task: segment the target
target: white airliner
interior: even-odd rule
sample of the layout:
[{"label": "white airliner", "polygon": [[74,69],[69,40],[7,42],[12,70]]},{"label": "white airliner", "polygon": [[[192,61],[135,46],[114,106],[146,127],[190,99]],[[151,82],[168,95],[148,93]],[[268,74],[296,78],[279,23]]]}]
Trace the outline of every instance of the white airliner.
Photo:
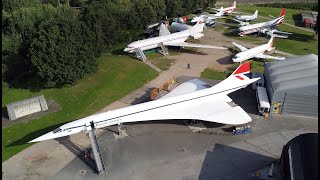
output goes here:
[{"label": "white airliner", "polygon": [[250,21],[256,19],[257,19],[258,15],[258,11],[257,9],[253,15],[243,15],[234,17],[238,20],[243,21]]},{"label": "white airliner", "polygon": [[221,7],[220,11],[218,13],[214,14],[203,14],[199,16],[194,17],[191,21],[191,23],[195,23],[200,21],[201,22],[205,22],[203,23],[209,24],[213,21],[218,18],[221,18],[223,15],[223,8]]},{"label": "white airliner", "polygon": [[195,44],[185,42],[189,37],[193,37],[194,39],[198,39],[202,37],[204,34],[202,33],[205,25],[204,23],[199,22],[191,28],[187,30],[171,34],[168,30],[163,30],[167,32],[161,33],[160,32],[160,36],[142,40],[136,41],[132,43],[129,44],[124,50],[125,52],[132,53],[136,52],[138,48],[139,49],[143,51],[156,48],[161,46],[161,42],[164,46],[171,46],[190,47],[205,48],[224,49],[228,49],[224,47],[223,47],[207,45]]},{"label": "white airliner", "polygon": [[[229,7],[226,8],[220,7],[223,8],[223,14],[229,14],[233,12],[236,8],[236,1],[234,1],[233,5]],[[213,8],[211,8],[217,10],[219,9]]]},{"label": "white airliner", "polygon": [[168,120],[172,119],[181,120],[199,120],[234,125],[245,124],[251,121],[251,117],[239,106],[232,102],[232,99],[228,97],[228,94],[245,87],[259,79],[259,78],[250,79],[246,74],[250,72],[250,62],[247,62],[240,65],[227,79],[212,87],[208,88],[205,83],[199,80],[195,79],[182,84],[160,99],[135,105],[93,115],[65,124],[54,130],[35,139],[29,142],[37,142],[62,137],[85,131],[91,130],[91,127],[100,128],[130,122],[148,121],[157,120]]},{"label": "white airliner", "polygon": [[281,31],[277,29],[264,29],[259,32],[264,33],[268,38],[268,36],[272,37],[273,36],[279,38],[288,38],[288,34],[289,35],[293,33]]},{"label": "white airliner", "polygon": [[246,34],[255,33],[253,32],[258,32],[264,29],[269,29],[278,25],[281,24],[284,19],[285,15],[285,9],[283,8],[281,12],[279,17],[273,20],[265,22],[259,23],[243,26],[238,29],[238,35],[242,36]]},{"label": "white airliner", "polygon": [[283,57],[279,57],[271,56],[263,54],[265,52],[269,52],[275,49],[276,48],[272,47],[274,38],[276,37],[272,36],[268,43],[249,49],[246,48],[234,42],[231,43],[234,45],[242,51],[234,56],[232,59],[233,62],[240,62],[240,63],[245,60],[252,58],[270,59],[279,60],[285,60],[285,58]]},{"label": "white airliner", "polygon": [[232,20],[236,22],[241,26],[245,26],[251,24],[248,22],[242,21],[235,19]]}]

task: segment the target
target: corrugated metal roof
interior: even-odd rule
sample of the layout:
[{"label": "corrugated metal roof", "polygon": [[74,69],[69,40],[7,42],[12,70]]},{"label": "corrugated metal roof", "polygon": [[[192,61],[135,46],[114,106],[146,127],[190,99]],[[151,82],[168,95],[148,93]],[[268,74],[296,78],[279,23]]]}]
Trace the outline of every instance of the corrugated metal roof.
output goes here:
[{"label": "corrugated metal roof", "polygon": [[271,86],[274,91],[281,90],[288,90],[301,88],[310,86],[314,85],[318,85],[318,56],[313,54],[312,54],[302,56],[289,58],[283,61],[271,62],[265,63],[265,67],[270,80]]},{"label": "corrugated metal roof", "polygon": [[[292,64],[305,63],[303,62],[313,61],[318,59],[318,56],[314,54],[307,54],[309,55],[298,56],[290,57],[283,61],[277,61],[276,63],[272,62],[265,62],[265,67],[269,68],[268,69],[268,70],[274,68],[278,67],[285,66]],[[302,58],[304,59],[303,61],[301,60]]]}]

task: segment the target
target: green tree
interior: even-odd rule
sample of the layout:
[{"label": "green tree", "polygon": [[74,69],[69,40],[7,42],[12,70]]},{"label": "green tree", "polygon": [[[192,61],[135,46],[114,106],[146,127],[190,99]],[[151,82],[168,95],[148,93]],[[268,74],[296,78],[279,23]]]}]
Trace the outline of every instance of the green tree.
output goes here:
[{"label": "green tree", "polygon": [[168,18],[171,18],[176,17],[181,15],[182,5],[182,1],[180,0],[166,0],[166,14]]},{"label": "green tree", "polygon": [[46,86],[49,87],[59,86],[67,84],[73,84],[78,80],[82,78],[85,74],[95,72],[97,69],[97,64],[94,57],[93,49],[90,38],[90,33],[85,25],[74,19],[66,17],[57,18],[51,19],[40,24],[38,30],[29,50],[29,57],[39,77],[44,81]]},{"label": "green tree", "polygon": [[151,5],[153,9],[156,13],[156,19],[159,20],[163,18],[166,14],[166,7],[165,0],[148,0],[149,4]]}]

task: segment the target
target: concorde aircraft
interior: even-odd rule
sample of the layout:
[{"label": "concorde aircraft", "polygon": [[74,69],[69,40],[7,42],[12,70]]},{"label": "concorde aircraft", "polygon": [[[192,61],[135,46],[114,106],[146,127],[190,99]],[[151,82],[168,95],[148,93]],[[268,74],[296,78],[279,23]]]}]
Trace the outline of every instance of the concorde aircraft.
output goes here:
[{"label": "concorde aircraft", "polygon": [[281,12],[279,17],[273,20],[265,22],[258,23],[249,25],[243,26],[237,29],[239,37],[240,36],[242,36],[246,34],[249,34],[265,30],[265,29],[269,29],[278,25],[281,24],[284,19],[285,15],[285,8],[283,8]]},{"label": "concorde aircraft", "polygon": [[245,60],[252,58],[270,59],[279,60],[285,60],[285,58],[283,57],[279,57],[271,56],[263,54],[265,52],[269,52],[275,49],[276,48],[272,47],[274,38],[276,37],[272,36],[268,43],[249,49],[246,48],[234,42],[231,43],[234,45],[242,51],[242,52],[237,53],[232,59],[233,62],[240,62],[240,63]]},{"label": "concorde aircraft", "polygon": [[232,102],[232,99],[228,97],[229,93],[239,90],[258,80],[259,78],[250,79],[246,74],[250,72],[250,62],[247,62],[240,65],[227,79],[212,87],[205,86],[206,83],[196,79],[186,82],[177,87],[166,95],[159,99],[131,106],[105,112],[89,116],[63,125],[58,128],[29,142],[37,142],[62,137],[85,131],[91,130],[92,125],[96,128],[101,128],[114,125],[119,125],[123,123],[132,122],[175,119],[178,120],[200,120],[225,124],[236,125],[245,124],[251,121],[251,117],[239,106]]},{"label": "concorde aircraft", "polygon": [[226,47],[214,46],[189,43],[185,42],[189,37],[193,37],[194,39],[198,39],[204,36],[203,31],[205,24],[200,22],[196,24],[191,28],[187,30],[171,34],[168,30],[162,29],[166,31],[164,32],[159,32],[160,36],[142,40],[136,41],[129,44],[124,50],[125,52],[132,53],[138,53],[136,57],[143,56],[143,51],[156,48],[158,47],[169,46],[190,47],[206,48],[223,49],[227,49]]}]

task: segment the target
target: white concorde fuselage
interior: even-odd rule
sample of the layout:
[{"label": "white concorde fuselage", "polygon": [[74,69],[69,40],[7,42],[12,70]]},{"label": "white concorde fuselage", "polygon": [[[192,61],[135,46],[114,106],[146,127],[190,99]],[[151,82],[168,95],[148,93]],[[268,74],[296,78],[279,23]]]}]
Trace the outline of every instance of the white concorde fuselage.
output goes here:
[{"label": "white concorde fuselage", "polygon": [[191,35],[189,31],[190,30],[187,30],[183,31],[167,35],[155,37],[147,39],[136,41],[132,43],[129,44],[124,50],[125,52],[132,53],[134,52],[136,48],[140,48],[143,51],[160,47],[160,43],[162,43],[165,45],[170,42],[182,42],[186,41],[189,36]]},{"label": "white concorde fuselage", "polygon": [[[224,110],[218,104],[213,103],[220,101],[218,100],[224,101],[228,94],[239,89],[243,88],[260,78],[246,79],[236,76],[231,75],[225,80],[211,88],[203,89],[190,93],[143,103],[93,115],[65,124],[61,126],[53,131],[43,135],[29,142],[35,142],[62,137],[78,133],[82,131],[86,131],[91,129],[90,122],[94,123],[95,128],[100,128],[115,125],[122,123],[133,122],[157,120],[180,119],[196,119],[198,116],[200,121],[201,120],[226,124],[244,124],[250,122],[251,118],[246,114],[242,115],[232,111],[227,119],[222,118],[226,115],[222,114],[214,119],[211,119],[210,113],[204,116],[202,111],[193,111],[191,110],[197,107],[210,107],[210,105],[218,112]],[[234,110],[241,109],[240,107],[235,107]]]}]

